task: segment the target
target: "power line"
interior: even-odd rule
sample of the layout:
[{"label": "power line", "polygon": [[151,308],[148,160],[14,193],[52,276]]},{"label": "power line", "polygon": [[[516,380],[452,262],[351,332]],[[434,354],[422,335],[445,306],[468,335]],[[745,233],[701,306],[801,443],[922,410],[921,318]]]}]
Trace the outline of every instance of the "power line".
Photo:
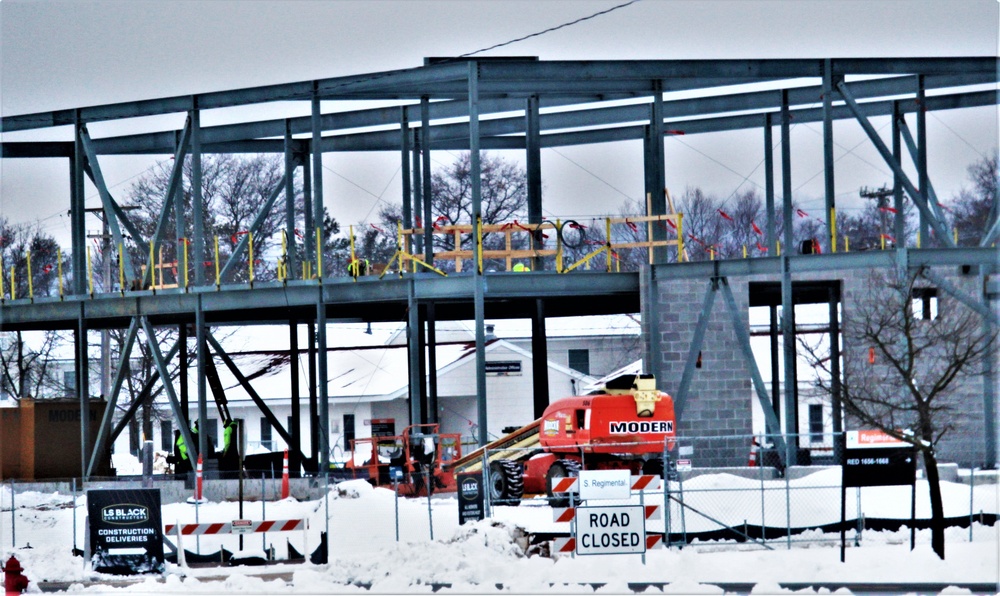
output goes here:
[{"label": "power line", "polygon": [[518,38],[460,55],[458,58],[466,58],[484,52],[506,46],[564,28],[604,15],[639,2],[641,0],[631,0],[629,1],[575,20],[552,27]]}]

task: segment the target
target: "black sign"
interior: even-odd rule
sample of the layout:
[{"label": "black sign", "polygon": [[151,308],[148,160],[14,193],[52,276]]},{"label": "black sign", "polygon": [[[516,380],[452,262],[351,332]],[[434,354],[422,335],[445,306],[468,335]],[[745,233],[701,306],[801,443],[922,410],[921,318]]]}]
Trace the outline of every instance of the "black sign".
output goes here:
[{"label": "black sign", "polygon": [[487,361],[485,364],[485,374],[495,376],[521,375],[522,371],[522,361]]},{"label": "black sign", "polygon": [[456,475],[458,492],[459,519],[460,525],[473,521],[485,519],[484,500],[484,487],[482,475],[479,471],[474,473],[460,473]]},{"label": "black sign", "polygon": [[846,449],[843,469],[843,486],[855,487],[905,485],[911,485],[915,482],[916,457],[913,447],[907,447]]},{"label": "black sign", "polygon": [[395,422],[394,418],[388,418],[384,419],[373,419],[370,421],[371,425],[371,433],[372,437],[380,437],[395,436]]},{"label": "black sign", "polygon": [[164,568],[163,543],[159,489],[124,489],[120,490],[87,490],[89,537],[89,548],[93,570],[100,572],[127,575],[142,573],[162,573]]}]

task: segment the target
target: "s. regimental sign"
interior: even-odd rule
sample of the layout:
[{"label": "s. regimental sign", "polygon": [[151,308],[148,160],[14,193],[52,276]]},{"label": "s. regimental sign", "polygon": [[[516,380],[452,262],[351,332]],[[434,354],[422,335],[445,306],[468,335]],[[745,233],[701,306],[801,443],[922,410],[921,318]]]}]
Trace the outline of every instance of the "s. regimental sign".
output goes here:
[{"label": "s. regimental sign", "polygon": [[163,573],[164,565],[160,494],[159,489],[124,489],[120,490],[87,490],[89,538],[88,554],[94,571],[116,574]]},{"label": "s. regimental sign", "polygon": [[912,485],[915,479],[916,463],[916,454],[913,446],[878,430],[847,431],[846,435],[843,470],[843,485],[850,487]]}]

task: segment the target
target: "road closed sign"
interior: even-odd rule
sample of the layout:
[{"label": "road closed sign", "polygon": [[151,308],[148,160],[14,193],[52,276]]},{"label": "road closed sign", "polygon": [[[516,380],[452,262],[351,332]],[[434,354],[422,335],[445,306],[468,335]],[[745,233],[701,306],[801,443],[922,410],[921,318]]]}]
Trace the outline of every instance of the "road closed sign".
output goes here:
[{"label": "road closed sign", "polygon": [[644,510],[641,505],[629,506],[581,507],[577,510],[577,554],[582,555],[617,554],[644,554],[646,549],[645,522]]}]

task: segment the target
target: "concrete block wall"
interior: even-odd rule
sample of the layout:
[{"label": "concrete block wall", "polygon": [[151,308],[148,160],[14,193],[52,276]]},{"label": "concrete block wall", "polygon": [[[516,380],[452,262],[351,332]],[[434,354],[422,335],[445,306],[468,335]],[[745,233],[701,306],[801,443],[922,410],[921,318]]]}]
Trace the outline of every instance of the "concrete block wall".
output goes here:
[{"label": "concrete block wall", "polygon": [[[724,298],[720,293],[716,298],[702,350],[702,368],[697,369],[678,426],[679,434],[686,437],[724,437],[720,439],[694,441],[695,455],[691,458],[696,466],[745,466],[748,452],[745,437],[751,434],[751,400],[756,399],[752,386],[749,369],[738,346]],[[642,330],[645,369],[656,374],[660,389],[672,394],[677,392],[709,281],[656,279],[647,271],[641,276]],[[938,447],[939,462],[955,462],[964,467],[990,465],[986,460],[985,417],[1000,419],[1000,403],[993,412],[984,412],[984,378],[977,374],[957,382],[952,395],[952,410],[949,421],[952,427]],[[796,274],[792,281],[821,280],[840,280],[842,292],[842,326],[847,328],[856,323],[858,303],[869,298],[870,275],[868,270],[852,269]],[[982,299],[979,275],[963,275],[957,267],[935,267],[935,273],[945,278],[968,296]],[[780,276],[753,276],[728,280],[738,307],[742,324],[748,325],[749,281],[780,281]],[[956,308],[956,300],[939,288],[939,309]],[[845,341],[842,349],[845,355],[852,351],[867,355],[868,347]],[[845,423],[848,429],[860,427],[858,423],[849,419]],[[991,381],[997,386],[999,375]],[[1000,304],[992,307],[1000,313]],[[999,358],[995,349],[994,362]]]},{"label": "concrete block wall", "polygon": [[[753,395],[748,366],[738,345],[732,319],[720,289],[716,296],[702,348],[702,367],[695,372],[687,399],[678,420],[678,434],[693,440],[694,454],[691,459],[694,465],[717,467],[746,465],[749,452],[749,437],[752,433],[751,402]],[[673,395],[677,393],[695,330],[710,283],[706,280],[650,280],[648,274],[643,280],[643,336],[646,343],[646,368],[656,374],[659,388]],[[749,326],[747,284],[745,280],[729,279],[742,324]],[[653,354],[655,343],[648,340],[655,335],[661,348]],[[698,440],[697,437],[717,437],[711,440]],[[656,302],[651,308],[646,308],[651,300]]]}]

